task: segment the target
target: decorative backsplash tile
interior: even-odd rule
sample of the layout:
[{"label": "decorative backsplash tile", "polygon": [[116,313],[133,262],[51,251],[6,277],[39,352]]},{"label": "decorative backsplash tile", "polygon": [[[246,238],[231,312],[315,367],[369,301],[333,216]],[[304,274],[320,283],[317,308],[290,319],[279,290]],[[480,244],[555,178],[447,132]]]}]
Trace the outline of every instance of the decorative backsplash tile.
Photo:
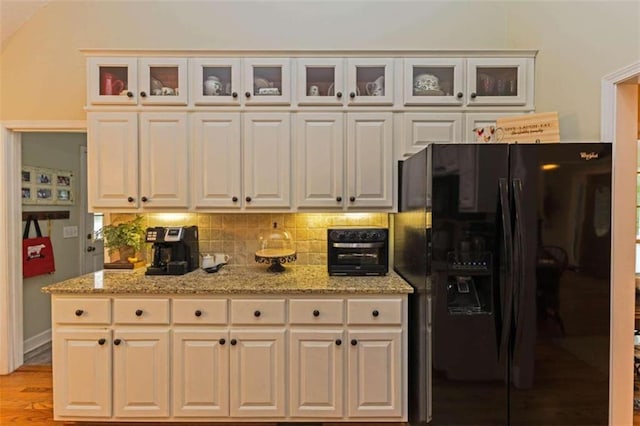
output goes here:
[{"label": "decorative backsplash tile", "polygon": [[[271,229],[275,221],[279,227],[290,233],[296,245],[297,264],[306,265],[325,265],[327,261],[327,228],[335,226],[389,226],[388,214],[380,213],[252,213],[143,213],[145,227],[156,226],[186,226],[197,225],[199,230],[199,245],[201,253],[227,253],[231,258],[229,264],[250,265],[255,263],[254,254],[258,249],[258,239],[260,234]],[[114,223],[132,219],[136,214],[112,214],[110,220]],[[148,260],[151,256],[151,245],[148,244],[145,255]]]}]

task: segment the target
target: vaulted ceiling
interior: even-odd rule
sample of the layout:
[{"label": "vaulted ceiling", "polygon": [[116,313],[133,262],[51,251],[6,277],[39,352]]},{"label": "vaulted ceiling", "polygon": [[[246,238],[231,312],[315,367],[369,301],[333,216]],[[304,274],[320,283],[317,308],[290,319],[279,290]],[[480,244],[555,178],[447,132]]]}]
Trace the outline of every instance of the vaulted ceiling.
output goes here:
[{"label": "vaulted ceiling", "polygon": [[0,0],[0,46],[3,47],[10,37],[28,20],[39,10],[48,4],[50,0]]}]

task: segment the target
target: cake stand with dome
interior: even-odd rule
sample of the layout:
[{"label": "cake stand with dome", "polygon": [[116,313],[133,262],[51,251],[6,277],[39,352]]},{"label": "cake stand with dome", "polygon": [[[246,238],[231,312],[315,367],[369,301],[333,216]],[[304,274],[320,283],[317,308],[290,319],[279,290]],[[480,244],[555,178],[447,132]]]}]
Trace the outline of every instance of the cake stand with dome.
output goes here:
[{"label": "cake stand with dome", "polygon": [[259,249],[255,254],[255,262],[260,263],[269,264],[268,272],[282,272],[286,270],[282,264],[296,262],[297,256],[293,240],[288,232],[278,229],[277,222],[274,222],[272,229],[265,233],[260,235],[259,240]]}]

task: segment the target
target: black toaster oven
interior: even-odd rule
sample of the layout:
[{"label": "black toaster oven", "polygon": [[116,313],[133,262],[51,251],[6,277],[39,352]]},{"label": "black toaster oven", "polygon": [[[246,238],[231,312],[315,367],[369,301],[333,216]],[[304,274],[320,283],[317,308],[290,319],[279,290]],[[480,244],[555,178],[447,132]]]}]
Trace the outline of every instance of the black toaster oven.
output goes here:
[{"label": "black toaster oven", "polygon": [[346,228],[328,228],[327,233],[327,255],[328,271],[330,275],[386,275],[388,271],[388,228],[368,227],[350,227]]}]

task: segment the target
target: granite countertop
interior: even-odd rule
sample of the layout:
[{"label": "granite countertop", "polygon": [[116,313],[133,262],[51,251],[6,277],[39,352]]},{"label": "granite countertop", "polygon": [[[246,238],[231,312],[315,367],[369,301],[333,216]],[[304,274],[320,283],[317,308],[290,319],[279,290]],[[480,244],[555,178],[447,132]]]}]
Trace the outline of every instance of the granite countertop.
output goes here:
[{"label": "granite countertop", "polygon": [[405,294],[413,292],[413,288],[393,271],[385,276],[364,276],[360,277],[328,276],[327,266],[287,266],[285,271],[280,273],[267,272],[265,266],[235,266],[227,265],[215,273],[208,273],[201,269],[179,276],[144,276],[145,268],[125,272],[108,270],[87,274],[41,288],[44,293],[59,294]]}]

